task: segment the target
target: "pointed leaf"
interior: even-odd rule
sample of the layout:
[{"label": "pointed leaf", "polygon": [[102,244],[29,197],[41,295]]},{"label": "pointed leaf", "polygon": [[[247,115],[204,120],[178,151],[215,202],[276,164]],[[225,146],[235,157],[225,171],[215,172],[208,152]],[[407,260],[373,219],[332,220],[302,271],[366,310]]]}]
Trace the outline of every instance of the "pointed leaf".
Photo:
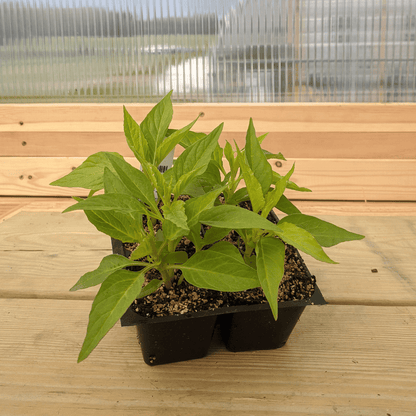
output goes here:
[{"label": "pointed leaf", "polygon": [[301,211],[284,195],[282,195],[275,207],[281,211],[287,214],[292,214],[301,213]]},{"label": "pointed leaf", "polygon": [[154,189],[151,183],[144,173],[134,167],[123,159],[117,158],[110,154],[109,158],[114,170],[123,183],[130,192],[129,193],[136,198],[139,199],[146,204],[151,207],[153,212],[159,212],[155,201],[154,193]]},{"label": "pointed leaf", "polygon": [[241,152],[237,149],[237,159],[241,169],[243,177],[250,199],[252,206],[253,212],[257,213],[264,208],[265,201],[261,185],[255,176],[254,173],[250,167],[246,162],[244,157]]},{"label": "pointed leaf", "polygon": [[205,133],[199,133],[191,131],[189,131],[184,138],[180,141],[180,145],[185,148],[185,149],[193,144],[198,141],[207,136],[206,135]]},{"label": "pointed leaf", "polygon": [[139,299],[147,296],[155,292],[163,285],[163,280],[153,279],[147,285],[142,288],[139,294],[136,298]]},{"label": "pointed leaf", "polygon": [[124,184],[116,174],[115,174],[106,167],[104,169],[104,178],[103,176],[104,187],[105,193],[117,193],[129,195],[131,193],[130,192]]},{"label": "pointed leaf", "polygon": [[[149,212],[143,204],[132,196],[128,195],[113,193],[109,193],[107,194],[93,196],[67,208],[67,209],[62,212],[69,212],[77,210],[107,211],[119,212],[124,214],[133,213],[137,213],[145,215],[149,215]],[[161,216],[153,215],[157,218],[161,218]]]},{"label": "pointed leaf", "polygon": [[227,205],[219,205],[221,206],[216,206],[207,211],[203,212],[200,216],[200,223],[220,228],[237,229],[251,229],[255,228],[267,230],[274,232],[281,232],[278,226],[257,214],[253,212],[237,206]]},{"label": "pointed leaf", "polygon": [[139,125],[131,116],[123,105],[124,119],[124,131],[128,145],[133,152],[136,158],[142,163],[146,160],[149,161],[149,151],[147,142],[145,137]]},{"label": "pointed leaf", "polygon": [[[287,188],[293,190],[301,192],[313,192],[309,189],[304,187],[300,187],[293,182],[292,181],[288,181],[287,186]],[[274,171],[273,172],[273,182],[276,182],[282,178],[283,176]]]},{"label": "pointed leaf", "polygon": [[78,281],[69,291],[74,291],[94,286],[102,283],[105,279],[116,271],[124,268],[128,266],[137,265],[137,263],[127,259],[123,256],[113,254],[103,258],[99,266],[96,270],[89,272],[83,275]]},{"label": "pointed leaf", "polygon": [[96,191],[103,189],[104,185],[103,181],[104,171],[105,167],[109,168],[114,174],[115,172],[109,159],[109,155],[122,160],[122,156],[117,153],[103,152],[99,152],[90,156],[78,167],[67,175],[51,183],[52,186],[73,187],[79,187]]},{"label": "pointed leaf", "polygon": [[269,133],[264,133],[264,134],[258,137],[259,144],[262,144],[263,140],[266,138]]},{"label": "pointed leaf", "polygon": [[137,294],[140,292],[144,282],[144,277],[145,269],[138,273],[125,270],[119,270],[110,275],[102,284],[100,289],[95,297],[89,317],[87,332],[81,351],[78,358],[78,362],[84,361],[92,351],[106,334],[120,318],[135,299]]},{"label": "pointed leaf", "polygon": [[226,242],[219,242],[209,249],[196,253],[185,263],[177,268],[181,269],[185,279],[191,284],[198,287],[203,288],[230,292],[247,290],[252,288],[259,287],[260,283],[257,277],[257,271],[245,264],[243,259],[237,248],[231,244]]},{"label": "pointed leaf", "polygon": [[131,253],[130,258],[132,260],[137,260],[145,257],[152,253],[152,249],[149,241],[151,238],[155,238],[152,236],[154,235],[148,234],[141,240],[139,246]]},{"label": "pointed leaf", "polygon": [[276,233],[282,240],[300,250],[323,262],[338,264],[330,259],[324,251],[321,246],[314,237],[314,236],[307,231],[295,225],[288,222],[282,223],[279,220],[279,226],[282,231]]},{"label": "pointed leaf", "polygon": [[279,221],[279,225],[285,223],[291,223],[307,231],[312,234],[321,246],[326,247],[330,247],[343,242],[363,239],[365,237],[359,234],[353,233],[328,222],[324,221],[312,216],[301,214],[291,214]]},{"label": "pointed leaf", "polygon": [[228,229],[212,227],[205,232],[203,241],[204,245],[207,245],[212,244],[219,241],[227,235],[228,235],[231,230],[232,229]]},{"label": "pointed leaf", "polygon": [[226,186],[223,186],[212,191],[199,197],[190,199],[185,202],[185,212],[188,219],[188,224],[189,228],[191,228],[198,223],[199,217],[201,213],[213,207],[215,201]]},{"label": "pointed leaf", "polygon": [[164,207],[163,211],[165,219],[170,220],[178,226],[187,229],[188,227],[187,221],[187,217],[185,211],[185,202],[181,200],[176,200],[178,201],[174,201],[170,207]]},{"label": "pointed leaf", "polygon": [[167,132],[170,123],[172,119],[173,113],[171,98],[172,91],[171,91],[157,104],[152,109],[140,125],[141,130],[147,142],[149,150],[149,156],[148,161],[151,163],[156,165],[157,155],[157,150],[163,141]]},{"label": "pointed leaf", "polygon": [[107,211],[91,211],[87,210],[85,213],[88,219],[97,229],[99,231],[123,242],[140,242],[144,237],[144,232],[142,224],[142,214],[127,213]]},{"label": "pointed leaf", "polygon": [[237,205],[241,202],[250,200],[248,192],[246,187],[244,187],[239,189],[227,200],[227,204],[233,205]]},{"label": "pointed leaf", "polygon": [[234,152],[231,145],[227,140],[224,149],[224,154],[229,164],[231,171],[233,168],[233,166],[235,162]]},{"label": "pointed leaf", "polygon": [[245,148],[244,148],[247,161],[254,174],[261,185],[264,194],[268,191],[273,179],[273,173],[272,169],[265,156],[263,151],[260,146],[259,140],[257,139],[252,119],[250,119],[249,126],[247,131]]},{"label": "pointed leaf", "polygon": [[277,301],[279,285],[284,274],[285,252],[285,246],[283,242],[276,238],[270,237],[266,237],[259,240],[256,246],[256,252],[257,256],[256,261],[258,277],[262,288],[268,301],[275,319],[277,319],[278,311],[278,305]]},{"label": "pointed leaf", "polygon": [[275,207],[282,196],[286,188],[289,179],[294,171],[295,164],[294,163],[290,171],[275,184],[275,188],[270,192],[266,193],[266,201],[264,209],[262,213],[263,216],[267,217],[268,213]]},{"label": "pointed leaf", "polygon": [[217,145],[217,142],[223,127],[223,123],[204,138],[196,142],[185,150],[177,159],[172,169],[166,172],[165,175],[171,172],[169,175],[176,184],[173,193],[178,196],[194,178],[204,173],[211,159],[212,153]]},{"label": "pointed leaf", "polygon": [[181,235],[185,235],[189,232],[189,228],[187,222],[187,217],[185,211],[185,203],[181,200],[177,200],[169,207],[164,208],[164,215],[165,219],[163,223],[163,228],[164,236],[169,240],[173,240]]},{"label": "pointed leaf", "polygon": [[278,154],[272,153],[268,151],[263,149],[263,151],[265,155],[268,160],[271,159],[277,159],[286,161],[286,160],[282,154],[282,153],[279,152]]},{"label": "pointed leaf", "polygon": [[170,135],[166,137],[157,149],[157,155],[155,164],[159,165],[164,158],[171,152],[180,141],[184,139],[189,131],[193,126],[196,122],[198,120],[199,116],[196,119],[186,126],[179,130],[177,130]]},{"label": "pointed leaf", "polygon": [[185,151],[179,156],[174,165],[173,170],[177,181],[184,175],[189,172],[194,171],[201,167],[206,167],[211,159],[211,156],[217,145],[218,139],[221,133],[224,124],[222,123],[204,138],[187,147]]},{"label": "pointed leaf", "polygon": [[188,254],[184,251],[177,251],[172,253],[168,253],[163,259],[163,263],[168,264],[181,264],[185,263],[188,259]]}]

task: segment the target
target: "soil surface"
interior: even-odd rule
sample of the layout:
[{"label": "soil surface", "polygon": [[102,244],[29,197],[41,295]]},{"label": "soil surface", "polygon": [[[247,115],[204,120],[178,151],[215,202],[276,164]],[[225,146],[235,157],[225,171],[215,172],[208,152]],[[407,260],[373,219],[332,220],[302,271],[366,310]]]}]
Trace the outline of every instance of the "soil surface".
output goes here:
[{"label": "soil surface", "polygon": [[[184,280],[178,285],[179,279],[182,273],[177,269],[172,287],[168,289],[163,285],[155,292],[147,297],[135,300],[131,307],[134,311],[142,316],[151,317],[166,316],[191,313],[206,310],[212,310],[223,307],[267,303],[267,300],[261,288],[252,289],[241,292],[222,292],[198,288],[189,284]],[[316,279],[307,270],[297,250],[291,246],[286,244],[285,272],[279,287],[278,301],[302,300],[310,298],[314,292]],[[179,244],[176,250],[187,252],[189,258],[195,251],[192,242],[184,238]],[[241,249],[241,241],[237,233],[233,231],[223,239],[229,241]],[[150,280],[162,278],[157,270],[151,270],[146,275],[145,286]],[[125,248],[131,251],[136,247],[132,244],[124,244]],[[251,209],[247,202],[244,208]],[[272,216],[267,217],[274,222]],[[155,228],[159,228],[158,223]]]}]

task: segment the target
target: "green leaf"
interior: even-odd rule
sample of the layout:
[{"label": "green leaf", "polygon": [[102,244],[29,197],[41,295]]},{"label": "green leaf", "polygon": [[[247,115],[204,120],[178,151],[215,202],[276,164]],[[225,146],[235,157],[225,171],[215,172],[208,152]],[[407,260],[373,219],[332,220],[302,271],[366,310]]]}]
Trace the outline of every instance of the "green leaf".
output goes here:
[{"label": "green leaf", "polygon": [[188,224],[189,228],[191,228],[198,223],[199,217],[201,213],[213,207],[215,201],[226,186],[223,186],[203,195],[196,198],[191,198],[185,202],[185,212],[188,219]]},{"label": "green leaf", "polygon": [[272,169],[265,156],[263,151],[260,146],[259,140],[257,139],[252,119],[250,118],[249,126],[247,131],[246,138],[245,153],[247,162],[254,174],[257,179],[261,185],[263,191],[263,195],[268,191],[271,184],[273,180],[273,173]]},{"label": "green leaf", "polygon": [[205,233],[203,241],[204,245],[208,245],[217,242],[223,238],[227,235],[228,235],[231,230],[232,229],[226,229],[222,228],[210,227]]},{"label": "green leaf", "polygon": [[[77,210],[106,211],[110,211],[119,212],[124,214],[133,213],[137,213],[145,215],[149,215],[149,212],[143,204],[132,196],[128,195],[113,193],[107,193],[109,194],[98,195],[91,197],[79,202],[76,204],[69,207],[62,212],[69,212]],[[157,217],[156,213],[154,217],[161,219],[160,213]]]},{"label": "green leaf", "polygon": [[211,159],[211,156],[217,145],[218,139],[222,131],[223,123],[222,123],[210,133],[190,146],[186,148],[184,152],[178,157],[174,165],[173,170],[176,180],[179,180],[181,177],[189,172],[194,171],[201,167],[206,167]]},{"label": "green leaf", "polygon": [[191,131],[189,131],[184,138],[180,141],[180,145],[185,148],[185,149],[193,144],[198,141],[207,136],[205,133],[199,133]]},{"label": "green leaf", "polygon": [[149,153],[148,144],[144,135],[139,125],[130,115],[125,107],[123,105],[124,121],[124,131],[128,145],[133,152],[136,158],[142,163],[149,160]]},{"label": "green leaf", "polygon": [[230,292],[246,290],[261,286],[256,273],[257,271],[245,264],[243,259],[237,248],[231,244],[226,242],[219,242],[207,250],[201,251],[195,254],[185,263],[179,267],[181,269],[185,279],[191,284],[197,287]]},{"label": "green leaf", "polygon": [[152,249],[149,240],[155,237],[151,234],[147,234],[146,236],[142,238],[138,247],[131,253],[130,258],[132,260],[137,260],[147,256],[152,253]]},{"label": "green leaf", "polygon": [[153,212],[157,213],[158,209],[155,200],[154,189],[151,183],[144,173],[134,167],[123,159],[117,158],[111,155],[109,158],[114,170],[132,196],[140,200],[152,208]]},{"label": "green leaf", "polygon": [[263,149],[263,151],[267,159],[277,159],[281,160],[286,161],[286,160],[282,154],[282,153],[279,152],[278,154],[272,153],[268,151]]},{"label": "green leaf", "polygon": [[95,192],[104,188],[104,184],[103,179],[105,167],[109,168],[114,174],[115,172],[109,159],[109,154],[116,158],[122,158],[122,156],[117,153],[103,152],[99,152],[90,156],[78,167],[67,175],[51,183],[52,186],[73,187],[78,187],[92,190]]},{"label": "green leaf", "polygon": [[149,150],[149,156],[148,161],[151,163],[156,165],[157,155],[157,150],[165,138],[167,131],[173,115],[173,110],[170,95],[171,97],[172,91],[171,91],[156,105],[152,109],[140,125],[141,130],[147,142]]},{"label": "green leaf", "polygon": [[237,159],[241,169],[243,177],[250,199],[252,206],[253,212],[257,213],[264,208],[265,201],[263,194],[262,186],[255,176],[249,165],[246,162],[244,157],[242,153],[237,149]]},{"label": "green leaf", "polygon": [[130,194],[130,192],[123,182],[120,180],[121,179],[106,167],[104,170],[104,178],[103,176],[104,187],[105,193],[111,193]]},{"label": "green leaf", "polygon": [[259,144],[262,144],[263,140],[266,138],[269,133],[264,133],[264,134],[258,137]]},{"label": "green leaf", "polygon": [[216,168],[224,174],[226,173],[223,166],[223,149],[219,146],[218,142],[212,154],[212,159],[210,163],[215,165]]},{"label": "green leaf", "polygon": [[142,288],[139,294],[136,298],[139,299],[147,296],[155,292],[163,285],[163,280],[153,279],[147,285]]},{"label": "green leaf", "polygon": [[275,232],[282,240],[300,250],[323,262],[338,264],[330,259],[324,251],[321,246],[317,241],[312,234],[305,230],[295,225],[288,222],[282,223],[279,220],[279,227],[281,228],[281,232]]},{"label": "green leaf", "polygon": [[137,294],[140,293],[144,280],[144,275],[146,269],[138,273],[125,270],[119,270],[110,275],[102,284],[93,302],[89,318],[87,333],[81,351],[78,358],[78,362],[84,361],[92,351],[106,334],[120,318],[135,299]]},{"label": "green leaf", "polygon": [[227,204],[233,205],[237,205],[241,202],[250,200],[248,192],[246,187],[244,187],[239,189],[227,200]]},{"label": "green leaf", "polygon": [[144,232],[142,224],[142,214],[125,214],[121,212],[103,211],[91,211],[87,210],[85,213],[88,219],[97,229],[99,231],[123,242],[140,242],[144,237]]},{"label": "green leaf", "polygon": [[326,247],[330,247],[345,241],[361,240],[365,237],[359,234],[353,233],[328,222],[319,219],[315,217],[302,214],[291,214],[279,221],[279,224],[290,223],[295,225],[307,231],[312,234],[321,246]]},{"label": "green leaf", "polygon": [[163,263],[168,264],[180,264],[184,263],[188,260],[188,256],[186,252],[184,251],[175,251],[177,252],[169,253],[163,257]]},{"label": "green leaf", "polygon": [[166,239],[171,240],[175,239],[181,235],[185,235],[189,232],[189,228],[187,222],[187,217],[185,211],[185,203],[181,200],[177,200],[169,207],[164,207],[163,211],[165,219],[163,223],[163,231]]},{"label": "green leaf", "polygon": [[272,237],[265,237],[267,238],[262,238],[257,242],[256,249],[257,258],[256,259],[257,270],[259,281],[271,308],[274,318],[277,319],[278,311],[278,305],[277,301],[279,285],[284,274],[285,252],[285,246],[283,242],[276,238]]},{"label": "green leaf", "polygon": [[287,198],[285,195],[282,195],[275,207],[281,211],[287,214],[292,214],[301,213],[299,209],[289,200]]},{"label": "green leaf", "polygon": [[155,165],[159,165],[164,158],[171,152],[180,141],[184,139],[189,131],[193,126],[198,119],[199,115],[195,120],[186,126],[179,130],[175,130],[172,134],[166,137],[157,149],[156,154],[156,160]]},{"label": "green leaf", "polygon": [[262,213],[263,216],[267,217],[268,213],[275,207],[282,196],[286,188],[289,179],[293,173],[295,165],[293,164],[291,170],[282,178],[275,184],[275,188],[270,192],[266,193],[266,201],[264,209]]},{"label": "green leaf", "polygon": [[188,228],[187,217],[185,211],[185,202],[181,200],[176,200],[178,201],[174,201],[170,207],[163,207],[163,212],[165,219],[169,220],[174,223],[179,227],[186,229]]},{"label": "green leaf", "polygon": [[176,185],[173,191],[174,195],[179,195],[194,178],[204,173],[211,159],[211,156],[216,146],[224,124],[221,124],[204,138],[196,142],[187,148],[185,150],[177,159],[172,169],[168,170],[165,174],[169,180],[171,177]]},{"label": "green leaf", "polygon": [[213,207],[209,210],[202,213],[199,220],[201,223],[215,227],[233,229],[252,229],[254,228],[268,230],[276,233],[281,231],[278,226],[257,214],[253,212],[237,206],[229,205],[221,205]]},{"label": "green leaf", "polygon": [[233,166],[235,162],[234,152],[231,145],[227,140],[224,149],[224,154],[229,164],[231,171],[233,168]]},{"label": "green leaf", "polygon": [[138,264],[128,259],[123,256],[113,254],[103,258],[98,268],[94,271],[88,272],[81,277],[78,281],[69,291],[74,291],[94,286],[100,284],[109,276],[116,271],[132,265],[136,265]]},{"label": "green leaf", "polygon": [[218,169],[212,161],[210,161],[205,171],[202,175],[197,176],[180,192],[183,194],[192,196],[196,197],[202,195],[212,189],[218,187],[221,183],[221,175]]},{"label": "green leaf", "polygon": [[[292,181],[288,181],[287,186],[287,188],[293,190],[301,192],[313,192],[309,189],[304,187],[300,187],[293,182]],[[278,174],[277,172],[273,171],[273,182],[276,182],[282,178],[282,175]]]}]

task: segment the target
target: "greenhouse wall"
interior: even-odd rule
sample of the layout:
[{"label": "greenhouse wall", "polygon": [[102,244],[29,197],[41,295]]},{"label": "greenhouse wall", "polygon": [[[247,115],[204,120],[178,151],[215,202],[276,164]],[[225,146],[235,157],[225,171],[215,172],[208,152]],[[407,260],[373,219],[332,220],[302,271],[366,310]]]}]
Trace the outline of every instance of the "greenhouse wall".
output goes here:
[{"label": "greenhouse wall", "polygon": [[415,44],[416,30],[416,3],[412,0],[217,0],[210,1],[160,0],[126,0],[119,2],[104,0],[42,0],[6,1],[0,0],[0,102],[155,102],[172,89],[175,102],[414,102],[416,98]]}]

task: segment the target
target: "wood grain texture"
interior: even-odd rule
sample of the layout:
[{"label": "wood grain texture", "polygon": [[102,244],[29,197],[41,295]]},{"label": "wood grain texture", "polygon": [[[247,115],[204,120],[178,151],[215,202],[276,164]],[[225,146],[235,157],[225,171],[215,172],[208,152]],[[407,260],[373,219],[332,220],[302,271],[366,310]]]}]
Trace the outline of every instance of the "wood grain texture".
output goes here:
[{"label": "wood grain texture", "polygon": [[[181,127],[203,113],[194,129],[207,133],[224,121],[224,131],[220,142],[237,140],[239,146],[243,145],[249,118],[253,117],[257,134],[270,133],[264,145],[273,152],[281,151],[288,158],[390,158],[411,159],[416,157],[416,147],[414,139],[416,130],[415,115],[416,104],[225,104],[175,104],[172,128]],[[0,105],[0,147],[4,156],[86,156],[99,150],[118,151],[126,156],[130,155],[123,134],[123,113],[121,104],[68,104],[64,105],[29,104],[25,105]],[[139,123],[151,109],[151,105],[133,104],[126,107]]]},{"label": "wood grain texture", "polygon": [[[82,212],[63,214],[56,212],[22,212],[0,224],[0,273],[2,277],[1,297],[39,298],[43,297],[65,299],[91,299],[97,289],[72,293],[68,291],[84,273],[96,269],[104,255],[111,254],[110,238],[98,232],[87,220]],[[416,259],[414,255],[416,248],[416,217],[390,217],[324,216],[318,216],[348,230],[367,236],[364,240],[345,243],[325,250],[331,258],[340,264],[334,265],[319,262],[307,255],[303,255],[306,263],[312,274],[316,276],[323,295],[329,303],[376,305],[416,305]],[[373,273],[372,269],[377,269],[377,273]]]},{"label": "wood grain texture", "polygon": [[37,212],[41,211],[48,212],[61,212],[74,203],[73,199],[69,197],[65,198],[56,198],[42,197],[38,198],[34,197],[0,197],[0,223],[23,211],[28,212]]},{"label": "wood grain texture", "polygon": [[[295,162],[296,168],[292,180],[299,185],[313,189],[312,193],[301,193],[288,190],[286,195],[292,199],[329,200],[357,200],[368,201],[372,200],[391,201],[416,201],[416,160],[371,160],[349,159],[289,159],[279,167],[275,165],[276,160],[270,159],[272,169],[284,175]],[[0,188],[3,196],[85,196],[89,193],[86,189],[53,187],[48,184],[68,173],[75,167],[79,166],[86,158],[66,158],[62,157],[40,158],[10,158],[4,157],[0,166]],[[139,163],[134,157],[125,159],[134,166],[139,167]]]},{"label": "wood grain texture", "polygon": [[[297,200],[296,205],[303,213],[308,215],[365,216],[416,216],[416,202],[387,202],[373,201],[369,202],[351,201],[329,201]],[[10,218],[21,212],[61,212],[74,203],[72,198],[36,197],[0,197],[0,222]]]},{"label": "wood grain texture", "polygon": [[335,265],[324,264],[303,253],[302,255],[311,273],[316,276],[325,298],[331,303],[377,305],[416,305],[416,258],[414,254],[416,250],[416,217],[357,217],[318,215],[319,218],[333,223],[350,231],[365,235],[365,239],[358,241],[343,243],[325,250],[331,258],[340,263]]},{"label": "wood grain texture", "polygon": [[[313,132],[309,131],[301,132],[262,131],[257,130],[258,135],[269,132],[264,142],[264,148],[274,153],[282,152],[287,158],[346,158],[369,159],[412,159],[416,158],[415,132],[409,132]],[[2,156],[17,157],[52,157],[56,156],[67,157],[86,157],[99,151],[110,151],[117,152],[125,156],[132,156],[132,152],[128,148],[124,134],[120,132],[0,132],[0,147]],[[232,142],[236,141],[241,149],[245,144],[245,132],[236,132],[224,130],[218,142],[224,147],[226,141]],[[175,156],[179,156],[183,149],[179,145],[175,150]],[[204,132],[209,133],[208,128]]]},{"label": "wood grain texture", "polygon": [[286,415],[317,416],[338,414],[375,416],[386,415],[413,416],[415,407],[416,373],[416,308],[404,307],[324,306],[307,307],[286,346],[277,350],[233,354],[225,350],[216,334],[208,355],[204,359],[156,367],[147,367],[143,362],[133,328],[122,328],[117,324],[85,362],[76,365],[76,359],[84,337],[91,301],[69,301],[0,299],[1,326],[0,331],[0,398],[3,414],[14,416],[96,415],[195,416]]}]

